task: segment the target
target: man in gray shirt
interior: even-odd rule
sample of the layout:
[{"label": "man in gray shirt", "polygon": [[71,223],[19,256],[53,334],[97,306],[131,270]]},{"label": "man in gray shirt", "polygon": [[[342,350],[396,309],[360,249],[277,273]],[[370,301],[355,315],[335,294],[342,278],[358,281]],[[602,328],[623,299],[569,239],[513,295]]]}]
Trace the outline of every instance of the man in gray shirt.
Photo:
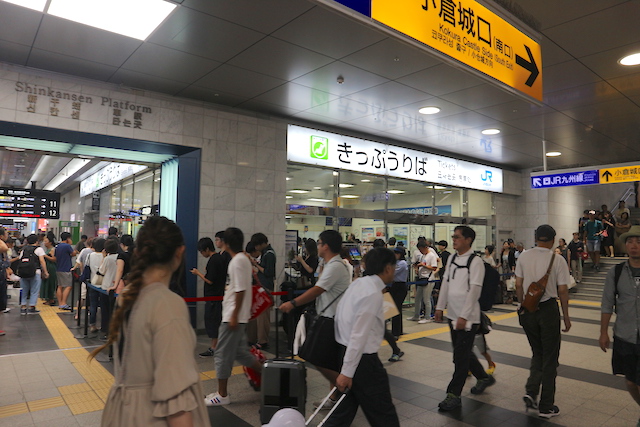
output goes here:
[{"label": "man in gray shirt", "polygon": [[[627,389],[636,403],[640,406],[640,341],[639,337],[640,325],[640,315],[636,309],[637,301],[640,296],[640,226],[632,226],[629,232],[623,234],[619,237],[625,244],[629,259],[615,268],[610,270],[606,277],[601,304],[601,328],[599,342],[600,347],[605,353],[610,346],[610,339],[608,329],[611,318],[615,308],[616,318],[613,330],[614,334],[612,365],[614,375],[625,375]],[[618,279],[616,284],[616,275],[619,275]]]},{"label": "man in gray shirt", "polygon": [[[340,298],[351,282],[349,270],[340,257],[340,253],[342,246],[342,239],[340,233],[334,230],[326,230],[320,234],[317,242],[318,254],[324,262],[324,266],[315,285],[300,296],[282,304],[279,308],[285,314],[297,307],[316,300],[316,312],[325,317],[334,318]],[[339,373],[335,370],[316,365],[317,369],[329,380],[332,389],[334,385]],[[324,409],[330,409],[336,400],[328,400]]]}]

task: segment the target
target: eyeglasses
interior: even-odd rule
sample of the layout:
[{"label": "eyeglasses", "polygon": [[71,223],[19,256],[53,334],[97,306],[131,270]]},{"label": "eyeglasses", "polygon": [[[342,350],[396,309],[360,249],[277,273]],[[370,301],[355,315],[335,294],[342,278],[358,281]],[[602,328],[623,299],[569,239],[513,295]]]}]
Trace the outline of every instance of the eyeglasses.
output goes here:
[{"label": "eyeglasses", "polygon": [[319,241],[317,241],[317,246],[323,245],[324,243],[325,242]]},{"label": "eyeglasses", "polygon": [[461,239],[465,237],[461,235],[455,235],[455,234],[450,237],[453,239]]}]

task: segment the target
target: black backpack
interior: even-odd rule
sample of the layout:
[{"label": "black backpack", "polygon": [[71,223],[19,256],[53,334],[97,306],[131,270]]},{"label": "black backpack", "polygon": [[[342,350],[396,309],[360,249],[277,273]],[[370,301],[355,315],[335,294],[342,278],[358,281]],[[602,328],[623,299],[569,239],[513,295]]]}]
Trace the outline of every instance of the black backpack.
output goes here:
[{"label": "black backpack", "polygon": [[39,257],[34,253],[37,248],[31,245],[28,245],[24,247],[22,256],[18,262],[17,275],[22,278],[31,278],[35,276],[36,272],[39,267]]},{"label": "black backpack", "polygon": [[[495,300],[495,296],[497,292],[500,282],[500,276],[496,269],[492,267],[487,263],[483,262],[485,273],[480,297],[478,299],[481,311],[487,311],[491,309]],[[466,265],[462,266],[454,263],[457,256],[457,253],[453,255],[451,264],[455,264],[458,268],[466,268],[469,270],[472,260],[477,256],[475,254],[471,254]],[[468,275],[468,279],[470,280],[470,275]],[[468,285],[470,287],[470,281]]]}]

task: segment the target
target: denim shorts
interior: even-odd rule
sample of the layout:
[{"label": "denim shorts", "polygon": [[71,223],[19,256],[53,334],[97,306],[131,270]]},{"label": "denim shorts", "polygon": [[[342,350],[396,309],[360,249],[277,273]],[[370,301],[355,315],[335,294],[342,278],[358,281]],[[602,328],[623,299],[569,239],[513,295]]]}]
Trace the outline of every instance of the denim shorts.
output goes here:
[{"label": "denim shorts", "polygon": [[587,248],[588,252],[600,252],[601,242],[600,240],[587,240]]}]

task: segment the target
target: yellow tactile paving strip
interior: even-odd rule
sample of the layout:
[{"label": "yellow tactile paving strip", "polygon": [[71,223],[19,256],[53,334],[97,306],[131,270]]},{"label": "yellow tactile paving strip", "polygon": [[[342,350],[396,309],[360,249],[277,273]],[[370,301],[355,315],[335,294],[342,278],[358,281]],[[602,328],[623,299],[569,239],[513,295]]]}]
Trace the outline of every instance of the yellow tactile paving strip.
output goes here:
[{"label": "yellow tactile paving strip", "polygon": [[29,407],[28,409],[27,403],[19,403],[5,406],[0,408],[0,418],[23,414],[29,412]]},{"label": "yellow tactile paving strip", "polygon": [[[58,387],[60,396],[52,398],[43,399],[0,407],[0,418],[64,406],[68,407],[72,414],[77,415],[102,410],[114,381],[113,375],[98,362],[88,360],[89,353],[74,336],[58,315],[59,311],[57,307],[52,307],[39,303],[38,308],[44,322],[59,348],[86,382],[67,386]],[[213,370],[200,373],[201,382],[216,379],[216,374]],[[232,371],[232,375],[244,374],[242,366],[235,366]]]},{"label": "yellow tactile paving strip", "polygon": [[40,311],[40,316],[49,330],[53,338],[60,349],[83,347],[59,316],[60,310],[56,307],[46,305],[39,303],[38,308]]},{"label": "yellow tactile paving strip", "polygon": [[33,412],[45,409],[49,409],[62,406],[65,406],[65,402],[61,396],[50,398],[37,400],[35,401],[27,402],[27,405],[30,412]]}]

